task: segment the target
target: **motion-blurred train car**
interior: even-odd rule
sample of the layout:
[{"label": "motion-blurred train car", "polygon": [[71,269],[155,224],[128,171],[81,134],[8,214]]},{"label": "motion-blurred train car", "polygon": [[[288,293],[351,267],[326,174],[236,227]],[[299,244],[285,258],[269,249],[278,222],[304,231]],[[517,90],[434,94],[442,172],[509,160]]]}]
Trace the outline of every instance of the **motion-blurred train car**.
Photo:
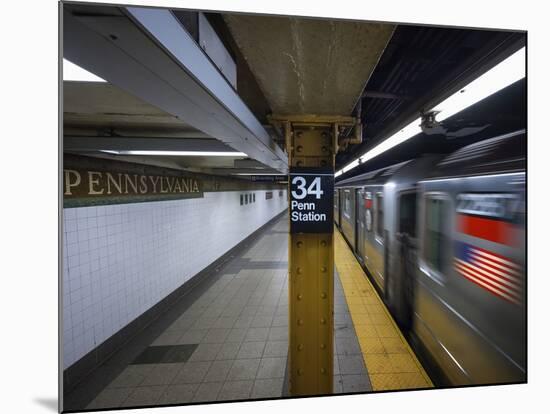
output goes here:
[{"label": "motion-blurred train car", "polygon": [[519,131],[467,146],[446,157],[430,155],[345,180],[337,184],[340,200],[340,228],[360,262],[364,265],[396,320],[436,367],[442,383],[455,385],[518,382],[525,381],[526,357],[525,294],[525,160],[526,148],[525,131]]}]

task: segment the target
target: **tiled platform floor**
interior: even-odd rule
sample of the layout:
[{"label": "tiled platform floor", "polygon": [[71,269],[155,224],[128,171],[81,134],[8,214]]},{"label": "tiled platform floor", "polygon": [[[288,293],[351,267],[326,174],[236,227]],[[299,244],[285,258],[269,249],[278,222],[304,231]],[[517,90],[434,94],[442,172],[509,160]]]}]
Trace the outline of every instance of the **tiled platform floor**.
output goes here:
[{"label": "tiled platform floor", "polygon": [[[213,401],[223,401],[281,397],[284,392],[288,349],[287,220],[286,216],[265,230],[251,247],[228,262],[209,280],[207,286],[196,286],[197,294],[185,296],[172,312],[154,322],[152,327],[112,357],[108,363],[75,389],[66,399],[69,410],[161,405]],[[371,391],[371,387],[340,279],[335,275],[335,330],[334,393]]]}]

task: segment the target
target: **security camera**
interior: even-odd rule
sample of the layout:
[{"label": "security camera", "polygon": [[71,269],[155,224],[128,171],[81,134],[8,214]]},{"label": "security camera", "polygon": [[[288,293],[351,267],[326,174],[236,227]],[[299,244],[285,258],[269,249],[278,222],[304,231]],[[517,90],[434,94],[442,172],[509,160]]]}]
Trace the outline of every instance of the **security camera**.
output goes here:
[{"label": "security camera", "polygon": [[440,134],[444,134],[445,130],[441,124],[435,119],[439,111],[430,111],[426,112],[421,112],[421,122],[420,126],[424,134],[429,135]]}]

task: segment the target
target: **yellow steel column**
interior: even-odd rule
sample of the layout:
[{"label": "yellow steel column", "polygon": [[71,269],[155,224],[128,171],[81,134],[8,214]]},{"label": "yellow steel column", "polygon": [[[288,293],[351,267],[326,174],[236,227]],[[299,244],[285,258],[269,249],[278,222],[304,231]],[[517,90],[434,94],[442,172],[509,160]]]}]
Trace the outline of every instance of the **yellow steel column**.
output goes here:
[{"label": "yellow steel column", "polygon": [[[289,388],[291,395],[310,395],[331,394],[333,389],[333,318],[334,256],[333,233],[291,233],[289,229],[289,373],[290,381]],[[345,117],[289,116],[271,117],[272,122],[281,126],[284,131],[289,161],[289,168],[325,168],[334,174],[334,161],[338,145],[339,125],[348,126],[355,124],[353,118]],[[331,192],[325,196],[333,197],[333,189],[324,189]],[[289,178],[289,195],[291,190],[291,182]]]}]

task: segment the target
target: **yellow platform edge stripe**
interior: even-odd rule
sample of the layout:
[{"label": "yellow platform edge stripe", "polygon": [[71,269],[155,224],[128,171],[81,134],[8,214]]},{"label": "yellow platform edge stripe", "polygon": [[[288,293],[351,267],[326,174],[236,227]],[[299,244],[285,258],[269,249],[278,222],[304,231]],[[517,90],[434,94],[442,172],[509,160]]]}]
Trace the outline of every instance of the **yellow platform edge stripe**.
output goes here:
[{"label": "yellow platform edge stripe", "polygon": [[[396,390],[422,388],[432,388],[433,384],[410,346],[402,334],[396,323],[349,247],[337,228],[335,226],[334,250],[335,264],[338,271],[356,334],[358,338],[364,362],[374,391],[387,390]],[[398,338],[406,353],[400,352],[369,352],[365,344],[365,340],[360,339],[361,326],[374,314],[365,306],[365,313],[358,313],[357,302],[351,298],[366,297],[367,290],[376,300],[376,307],[382,309],[382,313],[389,319],[392,332],[382,338],[375,326],[373,338],[381,339]],[[400,356],[407,355],[415,362],[413,366],[399,363]],[[354,284],[359,290],[359,295],[351,289]],[[361,286],[369,288],[361,290]]]}]

